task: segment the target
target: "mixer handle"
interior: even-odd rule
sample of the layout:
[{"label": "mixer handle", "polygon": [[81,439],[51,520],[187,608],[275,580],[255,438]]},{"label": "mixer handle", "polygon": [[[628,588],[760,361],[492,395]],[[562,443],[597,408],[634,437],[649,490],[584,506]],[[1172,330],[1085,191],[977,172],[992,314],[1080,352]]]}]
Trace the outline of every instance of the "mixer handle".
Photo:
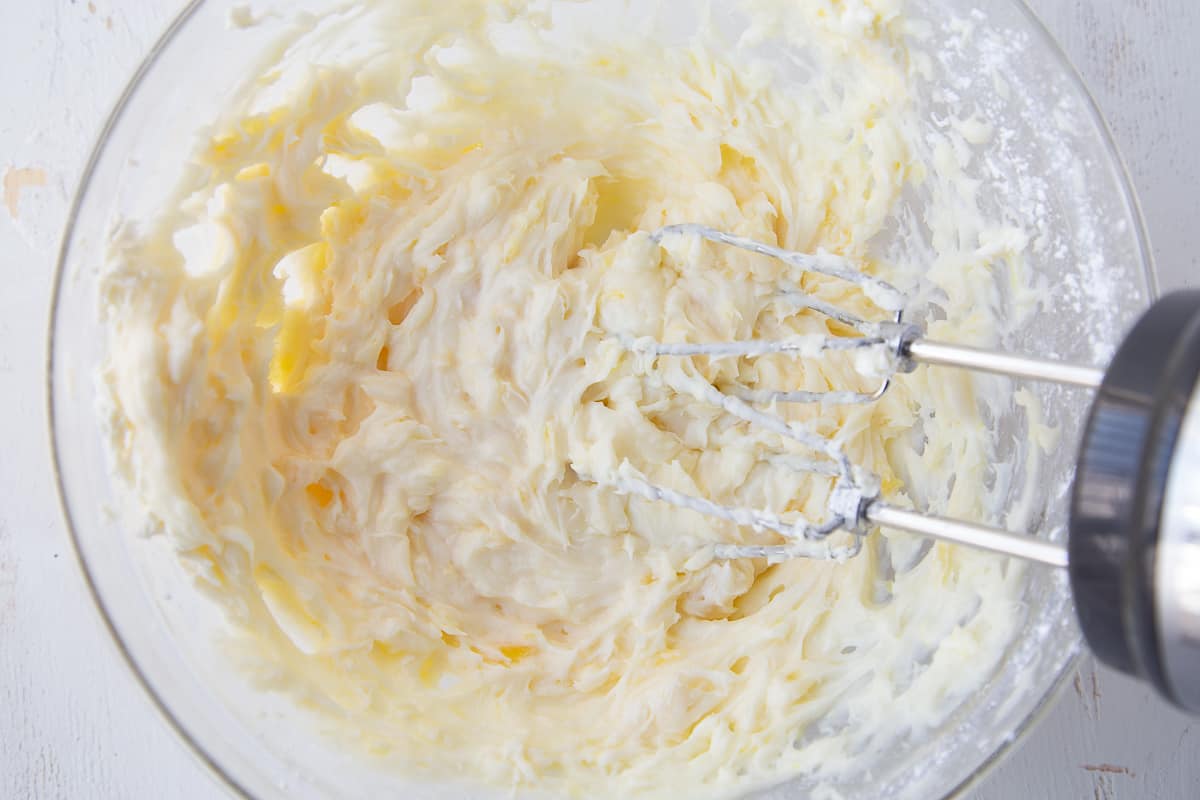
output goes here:
[{"label": "mixer handle", "polygon": [[1106,664],[1152,683],[1168,700],[1189,711],[1200,712],[1200,389],[1200,291],[1181,291],[1164,296],[1148,309],[1124,340],[1100,382],[1084,431],[1071,500],[1068,543],[1070,581],[1081,628],[1093,652]]}]

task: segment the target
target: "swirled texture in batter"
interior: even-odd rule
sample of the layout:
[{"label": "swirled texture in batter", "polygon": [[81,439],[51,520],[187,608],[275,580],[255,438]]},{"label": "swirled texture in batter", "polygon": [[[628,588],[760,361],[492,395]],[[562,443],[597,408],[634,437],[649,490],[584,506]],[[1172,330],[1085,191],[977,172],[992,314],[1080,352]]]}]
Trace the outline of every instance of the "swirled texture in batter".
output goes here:
[{"label": "swirled texture in batter", "polygon": [[[852,562],[714,562],[711,544],[777,540],[585,481],[631,466],[658,484],[725,502],[822,517],[832,480],[787,468],[803,451],[672,388],[687,379],[760,388],[872,390],[874,383],[843,358],[649,359],[626,352],[617,336],[700,342],[839,332],[838,324],[780,300],[788,282],[873,319],[882,313],[855,288],[746,253],[683,239],[657,247],[646,234],[668,223],[693,221],[797,250],[839,252],[906,286],[918,280],[884,255],[906,193],[932,177],[913,132],[906,22],[894,2],[791,3],[774,18],[805,57],[786,75],[709,29],[681,44],[552,36],[549,18],[513,4],[412,0],[350,11],[338,24],[358,24],[380,43],[300,66],[293,57],[254,81],[206,139],[175,207],[120,234],[104,290],[112,354],[105,369],[117,466],[141,504],[290,687],[337,709],[359,738],[404,764],[487,782],[602,797],[727,795],[804,772],[831,777],[855,769],[905,732],[934,726],[989,675],[1013,631],[1016,576],[997,559],[938,545],[920,561],[920,542],[881,534]],[[902,481],[951,486],[949,507],[982,515],[979,482],[989,451],[967,378],[904,376],[876,405],[777,409],[838,440],[902,504]]]}]

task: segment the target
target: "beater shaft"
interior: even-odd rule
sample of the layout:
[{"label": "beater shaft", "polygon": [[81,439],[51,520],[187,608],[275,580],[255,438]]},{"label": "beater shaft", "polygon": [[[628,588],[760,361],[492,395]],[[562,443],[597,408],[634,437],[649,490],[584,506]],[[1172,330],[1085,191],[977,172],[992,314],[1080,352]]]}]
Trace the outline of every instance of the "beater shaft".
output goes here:
[{"label": "beater shaft", "polygon": [[1067,567],[1068,555],[1065,546],[1025,534],[1016,533],[993,527],[906,510],[877,501],[865,507],[865,520],[873,524],[965,545],[1057,567]]},{"label": "beater shaft", "polygon": [[913,362],[929,365],[958,367],[977,371],[1092,389],[1100,387],[1104,373],[1102,369],[1041,359],[1031,358],[961,345],[949,344],[917,338],[906,345],[902,353]]}]

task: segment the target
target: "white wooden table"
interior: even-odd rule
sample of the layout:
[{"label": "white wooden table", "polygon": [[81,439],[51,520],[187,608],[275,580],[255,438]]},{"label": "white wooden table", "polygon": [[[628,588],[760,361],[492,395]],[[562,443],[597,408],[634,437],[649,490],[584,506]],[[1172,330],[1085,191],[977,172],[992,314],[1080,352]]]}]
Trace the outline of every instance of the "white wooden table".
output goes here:
[{"label": "white wooden table", "polygon": [[[54,497],[44,422],[43,361],[49,287],[61,222],[93,138],[121,86],[184,0],[0,0],[0,185],[0,578],[0,798],[216,798],[224,795],[154,711],[115,652],[85,591]],[[1067,49],[1108,116],[1143,201],[1164,288],[1200,284],[1200,7],[1194,0],[1034,0],[1033,5]],[[1088,662],[1056,708],[1028,740],[972,793],[973,800],[1020,798],[1086,798],[1090,800],[1169,800],[1200,797],[1200,723],[1171,710],[1147,689]]]}]

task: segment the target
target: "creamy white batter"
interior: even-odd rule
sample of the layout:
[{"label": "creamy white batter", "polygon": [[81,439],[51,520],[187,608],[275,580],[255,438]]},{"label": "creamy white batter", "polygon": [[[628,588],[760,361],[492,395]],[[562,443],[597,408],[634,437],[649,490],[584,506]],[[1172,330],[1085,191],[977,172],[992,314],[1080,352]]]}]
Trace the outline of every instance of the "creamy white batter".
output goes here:
[{"label": "creamy white batter", "polygon": [[[896,1],[755,3],[759,37],[784,36],[822,71],[787,81],[710,29],[681,44],[651,46],[636,34],[601,42],[546,34],[550,18],[515,4],[410,0],[360,7],[346,18],[380,41],[315,68],[291,55],[253,81],[200,147],[174,208],[119,231],[103,289],[111,352],[104,373],[117,469],[155,528],[165,532],[286,689],[332,710],[373,751],[407,769],[582,796],[726,796],[803,773],[830,779],[861,768],[898,737],[936,725],[989,677],[1017,625],[1018,572],[996,557],[937,545],[920,561],[921,541],[881,533],[851,562],[713,560],[715,542],[777,543],[776,537],[614,491],[578,476],[613,479],[629,468],[663,486],[727,503],[823,516],[832,480],[786,468],[806,451],[672,387],[694,380],[762,389],[874,389],[849,357],[657,358],[631,352],[621,341],[712,342],[828,333],[828,320],[779,300],[786,281],[867,317],[887,316],[853,285],[795,272],[781,262],[685,238],[653,244],[647,234],[665,224],[693,221],[795,250],[837,252],[904,286],[918,287],[919,265],[889,262],[877,242],[893,236],[904,193],[951,179],[922,154],[909,97],[909,27]],[[778,407],[778,413],[836,437],[853,460],[881,476],[885,494],[903,505],[905,484],[965,517],[985,517],[981,475],[991,451],[968,375],[922,371],[903,378],[875,405]],[[946,325],[982,338],[994,324],[969,285],[998,255],[992,251],[953,274]],[[982,241],[989,225],[968,207],[925,222],[948,241],[961,226]]]}]

